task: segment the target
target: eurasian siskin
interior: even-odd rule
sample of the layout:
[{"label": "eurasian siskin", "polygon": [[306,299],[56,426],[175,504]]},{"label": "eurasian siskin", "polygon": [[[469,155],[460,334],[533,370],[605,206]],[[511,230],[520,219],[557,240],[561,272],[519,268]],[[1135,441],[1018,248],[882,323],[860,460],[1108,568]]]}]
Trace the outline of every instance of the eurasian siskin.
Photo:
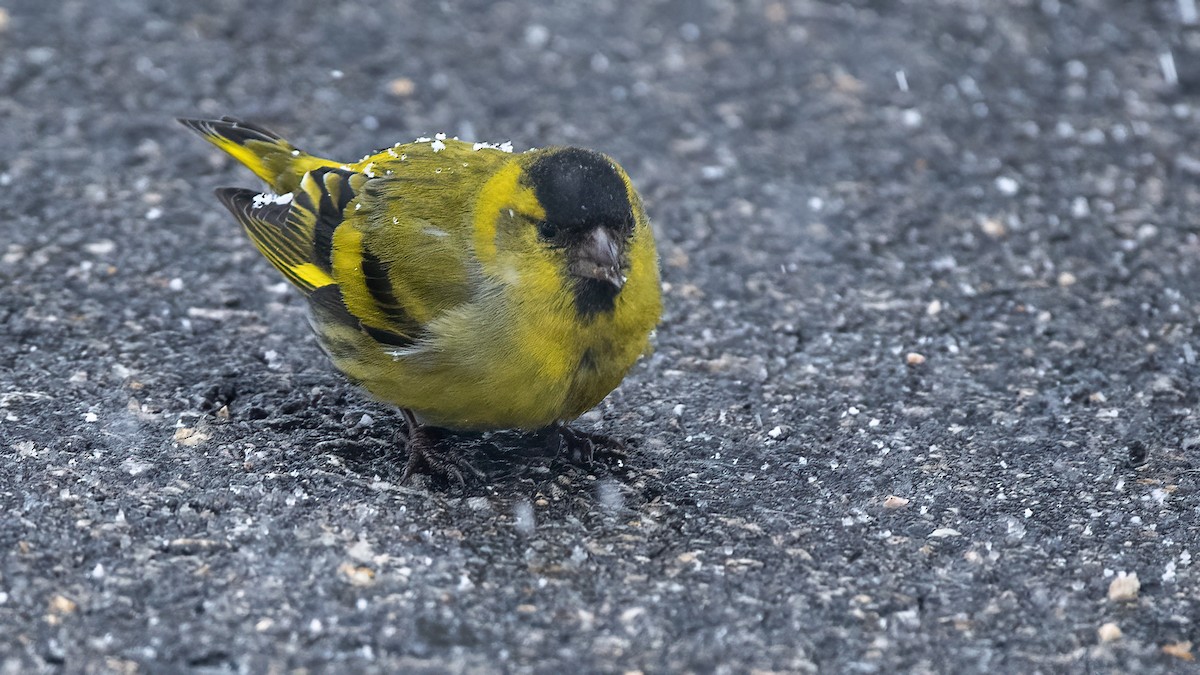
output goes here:
[{"label": "eurasian siskin", "polygon": [[311,327],[336,368],[374,397],[400,407],[408,421],[406,479],[421,466],[462,480],[462,470],[479,473],[452,448],[441,444],[437,430],[544,429],[547,438],[589,462],[601,437],[569,429],[566,424],[597,404],[616,387],[647,346],[661,313],[659,272],[653,235],[639,196],[624,170],[606,155],[578,148],[555,147],[513,154],[511,144],[468,143],[442,135],[396,144],[348,165],[308,155],[266,128],[227,117],[217,120],[179,120],[265,179],[272,192],[225,187],[216,191],[262,254],[309,300]]}]

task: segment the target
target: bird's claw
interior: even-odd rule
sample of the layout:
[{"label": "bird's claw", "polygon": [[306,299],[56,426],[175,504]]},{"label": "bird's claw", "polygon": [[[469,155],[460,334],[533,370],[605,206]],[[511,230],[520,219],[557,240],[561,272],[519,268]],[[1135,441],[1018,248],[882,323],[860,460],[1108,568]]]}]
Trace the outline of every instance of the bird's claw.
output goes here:
[{"label": "bird's claw", "polygon": [[628,458],[623,442],[606,435],[578,430],[562,424],[549,428],[546,439],[548,450],[557,455],[564,456],[572,463],[584,466],[591,466],[597,458],[610,461],[622,461]]},{"label": "bird's claw", "polygon": [[436,437],[425,426],[413,425],[408,428],[406,435],[406,449],[409,456],[400,479],[400,485],[407,484],[414,473],[425,473],[430,475],[441,476],[458,484],[460,488],[466,489],[466,474],[480,480],[485,479],[486,475],[453,450],[447,451],[441,447]]}]

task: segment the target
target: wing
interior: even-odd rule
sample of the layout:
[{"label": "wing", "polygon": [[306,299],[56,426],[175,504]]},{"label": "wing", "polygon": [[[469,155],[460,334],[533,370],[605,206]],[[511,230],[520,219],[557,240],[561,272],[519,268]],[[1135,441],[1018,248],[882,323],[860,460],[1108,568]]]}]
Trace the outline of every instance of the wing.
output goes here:
[{"label": "wing", "polygon": [[372,259],[362,256],[361,232],[347,221],[348,209],[369,179],[362,174],[340,169],[322,168],[305,174],[296,192],[278,196],[258,194],[251,190],[228,188],[219,189],[216,194],[243,226],[258,250],[295,286],[304,293],[314,308],[324,319],[365,333],[380,343],[400,347],[413,344],[422,328],[391,294],[384,278],[374,271]]},{"label": "wing", "polygon": [[386,345],[409,346],[421,338],[427,325],[443,314],[460,307],[478,295],[481,276],[474,255],[472,210],[482,184],[509,155],[498,151],[476,152],[472,145],[451,140],[436,148],[430,142],[398,145],[347,167],[318,166],[302,176],[294,193],[273,197],[239,189],[221,189],[217,194],[243,225],[260,252],[294,285],[301,289],[325,320],[350,325]]}]

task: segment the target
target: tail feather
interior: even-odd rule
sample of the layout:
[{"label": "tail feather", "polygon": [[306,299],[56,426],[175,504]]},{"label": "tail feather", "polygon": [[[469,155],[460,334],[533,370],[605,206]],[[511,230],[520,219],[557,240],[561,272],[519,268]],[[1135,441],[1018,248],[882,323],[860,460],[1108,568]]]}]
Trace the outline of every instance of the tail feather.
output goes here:
[{"label": "tail feather", "polygon": [[216,120],[178,118],[179,122],[202,136],[207,140],[232,156],[269,184],[276,193],[295,192],[302,176],[307,172],[323,166],[338,166],[334,162],[311,156],[301,151],[273,131],[259,125],[245,122],[233,117],[226,116]]}]

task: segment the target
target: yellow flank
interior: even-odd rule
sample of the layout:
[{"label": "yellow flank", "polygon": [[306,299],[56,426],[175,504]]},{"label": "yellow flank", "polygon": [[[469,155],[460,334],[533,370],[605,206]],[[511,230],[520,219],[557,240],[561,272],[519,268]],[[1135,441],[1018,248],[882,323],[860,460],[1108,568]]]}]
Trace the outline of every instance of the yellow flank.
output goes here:
[{"label": "yellow flank", "polygon": [[395,145],[347,165],[305,154],[268,131],[233,121],[186,122],[270,184],[282,198],[235,194],[224,198],[266,258],[311,299],[313,330],[336,367],[378,399],[412,410],[423,422],[452,429],[536,429],[578,417],[610,393],[649,346],[650,335],[661,314],[659,270],[652,231],[638,195],[624,171],[612,163],[624,187],[631,227],[622,245],[624,283],[609,307],[583,310],[568,246],[548,243],[538,228],[550,212],[530,176],[531,166],[560,149],[512,153],[493,145],[467,143],[441,136]]},{"label": "yellow flank", "polygon": [[333,253],[332,263],[336,282],[341,290],[344,303],[351,313],[367,325],[377,328],[386,329],[389,322],[384,310],[372,299],[367,287],[361,264],[362,232],[349,224],[343,224],[335,230],[333,238]]}]

